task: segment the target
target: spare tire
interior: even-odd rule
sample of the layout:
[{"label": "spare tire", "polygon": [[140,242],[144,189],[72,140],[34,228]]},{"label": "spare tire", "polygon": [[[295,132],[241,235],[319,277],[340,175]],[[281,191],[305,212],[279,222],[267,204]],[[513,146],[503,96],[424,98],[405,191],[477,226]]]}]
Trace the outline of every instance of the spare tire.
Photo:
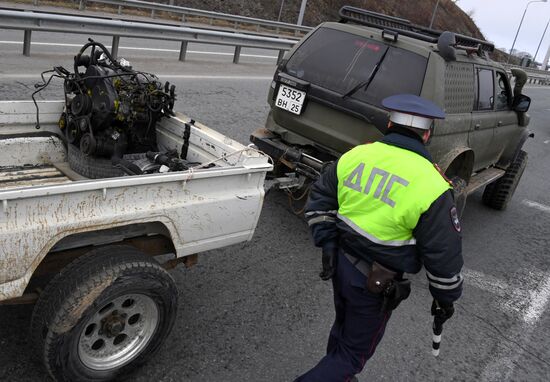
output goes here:
[{"label": "spare tire", "polygon": [[110,159],[106,159],[93,157],[83,154],[78,147],[72,144],[68,144],[68,162],[71,169],[81,175],[93,179],[103,178],[120,177],[126,175],[125,172],[113,165]]}]

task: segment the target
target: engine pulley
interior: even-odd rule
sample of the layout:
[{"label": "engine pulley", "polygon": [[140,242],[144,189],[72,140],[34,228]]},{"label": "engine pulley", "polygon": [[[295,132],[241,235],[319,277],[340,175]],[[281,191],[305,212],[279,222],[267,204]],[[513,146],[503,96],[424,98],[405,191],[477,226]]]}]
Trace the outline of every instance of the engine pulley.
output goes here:
[{"label": "engine pulley", "polygon": [[92,99],[86,94],[77,94],[74,98],[71,103],[71,113],[77,116],[81,116],[89,114],[92,108]]}]

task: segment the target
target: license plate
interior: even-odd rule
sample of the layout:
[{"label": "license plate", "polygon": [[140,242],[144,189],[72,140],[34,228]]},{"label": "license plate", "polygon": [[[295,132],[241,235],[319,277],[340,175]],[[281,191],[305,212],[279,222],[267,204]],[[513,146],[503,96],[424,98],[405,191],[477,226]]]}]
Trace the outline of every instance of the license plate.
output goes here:
[{"label": "license plate", "polygon": [[305,97],[306,93],[303,91],[298,90],[281,84],[276,98],[276,106],[283,109],[295,114],[299,115],[301,112]]}]

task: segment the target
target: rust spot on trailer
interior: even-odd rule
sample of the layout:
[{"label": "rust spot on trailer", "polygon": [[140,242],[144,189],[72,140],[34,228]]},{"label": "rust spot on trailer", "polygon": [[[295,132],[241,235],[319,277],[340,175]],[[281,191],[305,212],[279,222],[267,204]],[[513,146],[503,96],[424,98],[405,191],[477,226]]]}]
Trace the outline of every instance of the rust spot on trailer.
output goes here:
[{"label": "rust spot on trailer", "polygon": [[179,258],[171,259],[162,264],[162,267],[167,270],[170,270],[176,267],[178,264],[183,263],[186,268],[190,268],[198,263],[198,255],[196,254],[192,254],[194,255],[191,255]]}]

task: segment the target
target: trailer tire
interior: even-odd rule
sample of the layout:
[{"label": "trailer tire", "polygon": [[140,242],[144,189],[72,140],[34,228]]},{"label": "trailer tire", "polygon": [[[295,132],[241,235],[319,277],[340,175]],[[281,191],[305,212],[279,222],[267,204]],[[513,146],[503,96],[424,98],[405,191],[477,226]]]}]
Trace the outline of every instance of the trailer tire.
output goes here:
[{"label": "trailer tire", "polygon": [[503,176],[485,187],[482,198],[482,202],[486,205],[497,210],[505,210],[513,195],[517,187],[522,176],[528,161],[528,156],[526,152],[521,149],[517,157],[508,168]]},{"label": "trailer tire", "polygon": [[34,309],[31,324],[31,342],[36,355],[45,365],[52,378],[57,381],[106,381],[128,375],[154,355],[171,331],[177,313],[177,288],[172,278],[155,260],[132,247],[113,245],[92,250],[71,263],[52,279],[41,295]]}]

